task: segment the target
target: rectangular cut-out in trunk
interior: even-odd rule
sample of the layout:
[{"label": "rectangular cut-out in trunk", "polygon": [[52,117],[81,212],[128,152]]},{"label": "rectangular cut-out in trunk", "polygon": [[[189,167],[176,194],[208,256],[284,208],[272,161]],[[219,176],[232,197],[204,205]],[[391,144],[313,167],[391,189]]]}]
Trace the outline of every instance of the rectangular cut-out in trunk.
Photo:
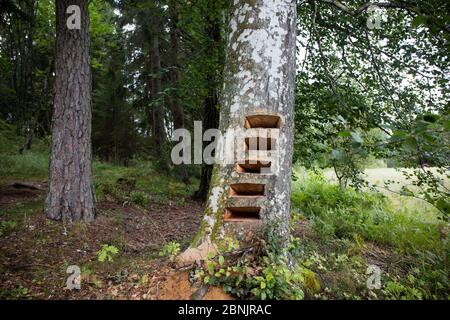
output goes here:
[{"label": "rectangular cut-out in trunk", "polygon": [[227,221],[238,221],[259,220],[260,218],[260,207],[229,207],[225,209],[224,220]]},{"label": "rectangular cut-out in trunk", "polygon": [[245,196],[247,197],[252,196],[263,196],[264,194],[264,188],[265,188],[264,184],[246,183],[237,183],[235,184],[231,184],[230,187],[230,196],[236,196],[234,197]]},{"label": "rectangular cut-out in trunk", "polygon": [[281,122],[280,117],[275,115],[265,115],[261,114],[259,115],[254,115],[248,116],[245,118],[245,122],[244,127],[248,129],[249,128],[280,128]]},{"label": "rectangular cut-out in trunk", "polygon": [[275,144],[276,140],[272,138],[254,137],[247,137],[249,138],[245,138],[246,150],[275,150]]},{"label": "rectangular cut-out in trunk", "polygon": [[238,163],[236,167],[236,171],[240,173],[255,173],[259,174],[270,173],[270,170],[271,162],[263,161],[250,161],[246,161],[241,163]]}]

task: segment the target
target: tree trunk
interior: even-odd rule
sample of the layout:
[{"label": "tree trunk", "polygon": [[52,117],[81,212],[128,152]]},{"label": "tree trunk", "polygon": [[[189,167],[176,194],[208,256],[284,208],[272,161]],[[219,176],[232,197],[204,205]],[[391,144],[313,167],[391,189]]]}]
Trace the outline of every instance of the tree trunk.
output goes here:
[{"label": "tree trunk", "polygon": [[[171,101],[174,130],[184,128],[185,125],[184,120],[184,111],[181,105],[178,90],[179,90],[180,70],[179,58],[180,50],[179,42],[178,15],[176,4],[177,1],[171,1],[169,4],[170,22],[169,20],[170,32],[170,40],[172,55],[172,69],[170,77],[172,85],[175,89]],[[186,164],[181,164],[179,167],[181,179],[185,184],[189,184],[189,177]]]},{"label": "tree trunk", "polygon": [[[226,160],[221,164],[216,163],[224,160],[223,154],[218,147],[204,219],[191,247],[191,252],[212,244],[217,247],[224,236],[233,237],[243,244],[261,237],[265,231],[266,240],[275,240],[273,244],[281,248],[289,242],[291,174],[293,146],[293,113],[295,78],[296,5],[294,0],[235,0],[231,10],[230,32],[227,45],[224,75],[224,88],[221,99],[220,123],[219,128],[223,137],[235,137],[233,130],[242,130],[245,137],[238,137],[237,143],[241,145],[251,137],[257,138],[256,155],[246,152],[244,158],[241,152],[234,150],[235,162]],[[272,149],[268,151],[260,146],[265,139],[270,140]],[[192,258],[187,250],[179,260]],[[252,141],[247,148],[253,150],[255,146]],[[228,145],[228,139],[221,147]]]},{"label": "tree trunk", "polygon": [[[203,129],[205,131],[209,129],[217,129],[219,126],[219,97],[220,85],[216,68],[209,68],[206,78],[209,86],[209,93],[203,104],[204,108]],[[220,47],[221,41],[221,27],[220,23],[216,17],[211,15],[214,11],[214,5],[211,5],[211,9],[208,16],[208,29],[207,31],[209,43],[208,48],[208,52],[209,56],[217,55],[217,48]],[[198,190],[194,193],[194,198],[199,200],[206,201],[212,175],[213,168],[212,164],[203,163],[201,169],[201,176]],[[203,144],[203,149],[210,143],[205,141]],[[219,57],[220,62],[223,62],[223,58]]]},{"label": "tree trunk", "polygon": [[[206,130],[214,128],[218,128],[219,122],[218,98],[217,94],[218,88],[211,88],[209,96],[205,99],[204,104],[203,130],[207,131]],[[203,163],[201,169],[201,175],[200,182],[198,190],[194,193],[194,198],[199,200],[206,201],[210,184],[213,169],[213,165],[209,164]],[[205,148],[208,143],[204,142],[203,145],[203,149]]]},{"label": "tree trunk", "polygon": [[166,151],[164,147],[166,142],[166,137],[164,121],[164,107],[160,98],[161,86],[161,68],[160,53],[159,36],[157,32],[154,32],[152,39],[152,68],[153,78],[152,85],[153,108],[152,116],[153,154],[162,168],[166,169],[168,164],[166,155]]},{"label": "tree trunk", "polygon": [[[88,223],[95,218],[95,198],[92,177],[91,128],[91,72],[89,58],[89,51],[90,43],[88,2],[83,0],[56,0],[56,69],[54,107],[52,129],[52,140],[49,170],[49,191],[46,201],[45,210],[49,218],[58,220],[71,221],[82,219]],[[69,15],[65,12],[70,5],[79,5],[81,16],[81,29],[70,29],[66,26]]]}]

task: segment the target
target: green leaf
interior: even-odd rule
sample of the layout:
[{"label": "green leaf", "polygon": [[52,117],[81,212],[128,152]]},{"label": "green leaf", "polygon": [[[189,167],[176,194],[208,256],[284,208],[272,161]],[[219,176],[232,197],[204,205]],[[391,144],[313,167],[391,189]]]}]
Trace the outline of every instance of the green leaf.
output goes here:
[{"label": "green leaf", "polygon": [[416,28],[427,23],[428,17],[422,15],[423,16],[418,15],[420,16],[417,16],[413,19],[411,24],[412,26],[412,27]]},{"label": "green leaf", "polygon": [[405,139],[402,145],[403,149],[407,151],[413,151],[417,150],[417,142],[415,137],[407,137],[409,138]]},{"label": "green leaf", "polygon": [[347,131],[342,131],[338,133],[338,136],[343,137],[349,137],[351,134],[351,132]]},{"label": "green leaf", "polygon": [[208,262],[207,266],[209,274],[212,275],[214,274],[215,266],[214,268],[214,264],[211,260],[210,262]]},{"label": "green leaf", "polygon": [[222,266],[224,263],[224,257],[223,256],[219,256],[218,261],[219,259],[219,264]]},{"label": "green leaf", "polygon": [[441,198],[436,201],[436,209],[437,207],[440,211],[446,213],[444,214],[449,214],[450,208],[450,203],[444,199],[442,198]]}]

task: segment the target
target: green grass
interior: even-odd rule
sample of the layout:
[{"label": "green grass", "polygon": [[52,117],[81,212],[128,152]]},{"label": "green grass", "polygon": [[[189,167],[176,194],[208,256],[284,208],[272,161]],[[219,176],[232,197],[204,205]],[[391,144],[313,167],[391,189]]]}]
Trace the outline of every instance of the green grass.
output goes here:
[{"label": "green grass", "polygon": [[5,209],[0,209],[0,236],[5,235],[22,226],[24,222],[29,217],[34,214],[42,211],[43,204],[41,200],[32,200],[34,201],[18,202],[10,206]]},{"label": "green grass", "polygon": [[[398,194],[402,186],[407,186],[411,190],[417,190],[417,188],[411,184],[411,180],[407,180],[404,175],[400,171],[393,168],[369,168],[364,171],[364,178],[370,185],[375,186],[377,190],[387,196],[390,200],[392,205],[396,208],[405,209],[406,207],[408,212],[416,211],[423,216],[427,216],[427,220],[431,221],[437,218],[439,211],[433,206],[427,202],[418,198],[403,196]],[[334,172],[331,168],[324,171],[324,176],[328,182],[336,184],[337,180]],[[444,175],[439,175],[435,168],[428,168],[441,178],[448,189],[450,186],[450,180]],[[387,190],[383,184],[388,181],[395,181],[389,187],[392,191]],[[408,169],[407,172],[412,173],[412,169]],[[297,170],[302,171],[299,167]]]},{"label": "green grass", "polygon": [[[94,162],[94,183],[96,190],[97,196],[100,200],[107,195],[111,195],[117,199],[130,201],[138,205],[145,206],[149,203],[156,203],[163,204],[170,200],[178,200],[186,197],[192,194],[195,187],[199,182],[195,179],[191,179],[191,185],[189,186],[167,175],[158,171],[149,161],[139,160],[133,162],[132,166],[128,167],[123,167],[111,165],[106,163]],[[118,179],[124,179],[127,185],[123,186],[118,183]]]},{"label": "green grass", "polygon": [[[301,171],[295,175],[300,178],[293,183],[292,206],[294,216],[306,218],[315,236],[301,235],[299,247],[303,249],[300,261],[320,276],[321,291],[310,293],[310,298],[325,299],[450,299],[448,260],[450,249],[447,229],[449,224],[438,219],[438,212],[430,206],[417,207],[407,198],[366,191],[358,192],[350,188],[342,189],[319,174]],[[364,255],[368,253],[371,258],[378,250],[388,255],[376,263],[386,263],[382,277],[382,289],[373,291],[366,289],[366,268],[370,263]],[[342,260],[345,267],[339,267],[336,263]],[[375,244],[379,248],[374,252],[370,251]]]},{"label": "green grass", "polygon": [[48,168],[48,159],[47,155],[41,153],[37,153],[33,151],[28,151],[21,155],[19,154],[12,155],[8,154],[0,154],[0,163],[2,163],[0,170],[0,179],[23,179],[30,180],[45,179],[47,176]]},{"label": "green grass", "polygon": [[19,150],[25,141],[25,137],[17,136],[13,127],[0,120],[0,179],[28,179],[28,180],[45,178],[47,176],[48,168],[48,144],[39,139],[34,139],[30,150],[23,151],[23,154],[19,154]]},{"label": "green grass", "polygon": [[355,233],[367,240],[392,246],[401,251],[410,252],[417,250],[424,250],[443,251],[444,245],[440,238],[440,229],[444,227],[442,222],[430,213],[423,214],[417,210],[406,207],[401,208],[393,205],[390,199],[381,193],[367,192],[358,192],[350,188],[343,190],[337,185],[329,183],[321,176],[310,173],[306,178],[294,183],[292,198],[293,210],[308,218],[311,222],[314,229],[323,237],[351,238]]},{"label": "green grass", "polygon": [[[150,161],[142,159],[137,159],[128,167],[118,166],[98,161],[93,162],[94,185],[98,199],[102,199],[106,195],[111,195],[125,201],[130,200],[138,205],[145,205],[150,202],[163,204],[170,200],[178,200],[192,194],[198,184],[198,179],[194,176],[191,180],[191,185],[187,186],[173,177],[162,172]],[[26,138],[17,136],[13,127],[0,120],[0,181],[15,180],[46,180],[48,176],[48,161],[49,143],[37,138],[34,139],[31,149],[19,154],[19,150]],[[131,197],[132,192],[143,195],[146,200],[138,199],[137,201],[132,201]],[[118,185],[119,178],[131,184],[125,189]]]}]

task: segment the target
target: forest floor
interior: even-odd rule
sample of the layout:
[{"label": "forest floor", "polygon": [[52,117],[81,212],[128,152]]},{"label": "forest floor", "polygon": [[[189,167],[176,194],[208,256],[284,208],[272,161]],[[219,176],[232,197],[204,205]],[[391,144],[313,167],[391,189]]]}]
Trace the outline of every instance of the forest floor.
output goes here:
[{"label": "forest floor", "polygon": [[[97,219],[91,224],[78,222],[66,227],[62,223],[46,219],[43,208],[47,186],[44,180],[3,180],[0,184],[0,299],[140,299],[187,300],[202,291],[202,299],[233,299],[219,287],[208,287],[205,295],[204,287],[193,281],[193,270],[179,269],[170,259],[159,255],[164,246],[172,242],[180,243],[181,251],[188,246],[198,227],[202,217],[203,205],[187,196],[162,201],[155,198],[141,205],[129,201],[130,197],[120,198],[120,192],[114,190],[115,198],[104,194],[97,205]],[[352,241],[341,239],[325,241],[308,218],[297,221],[294,234],[300,240],[304,253],[304,263],[313,269],[320,286],[307,294],[307,299],[352,299],[407,298],[414,299],[422,297],[416,291],[417,283],[412,283],[410,288],[402,279],[422,281],[422,275],[414,272],[416,263],[413,255],[400,251],[389,245],[374,241],[364,241],[358,236]],[[366,288],[366,269],[368,265],[377,265],[388,277],[383,278],[387,285],[387,290],[371,291]],[[68,266],[79,266],[81,273],[81,290],[66,290]],[[113,246],[118,254],[111,254],[111,260],[100,261],[99,256],[104,245]],[[448,289],[445,279],[446,270],[442,270],[443,284],[444,293]],[[138,196],[134,202],[143,202]],[[427,288],[431,285],[425,282]]]},{"label": "forest floor", "polygon": [[[195,287],[189,285],[188,272],[177,271],[167,259],[158,257],[158,251],[166,243],[173,240],[186,245],[195,233],[202,215],[202,204],[188,199],[181,204],[172,203],[151,205],[144,209],[136,205],[114,201],[101,201],[97,208],[98,217],[94,223],[90,224],[77,223],[66,229],[62,223],[48,220],[42,211],[45,194],[45,182],[15,181],[2,184],[0,188],[0,202],[2,233],[0,240],[0,298],[69,299],[188,299],[196,291]],[[66,272],[69,265],[76,265],[80,267],[82,276],[81,290],[72,290],[65,289],[68,276]],[[119,253],[111,261],[99,262],[97,253],[104,244],[111,245],[119,249]],[[229,298],[219,290],[213,289],[208,292],[204,299]]]}]

